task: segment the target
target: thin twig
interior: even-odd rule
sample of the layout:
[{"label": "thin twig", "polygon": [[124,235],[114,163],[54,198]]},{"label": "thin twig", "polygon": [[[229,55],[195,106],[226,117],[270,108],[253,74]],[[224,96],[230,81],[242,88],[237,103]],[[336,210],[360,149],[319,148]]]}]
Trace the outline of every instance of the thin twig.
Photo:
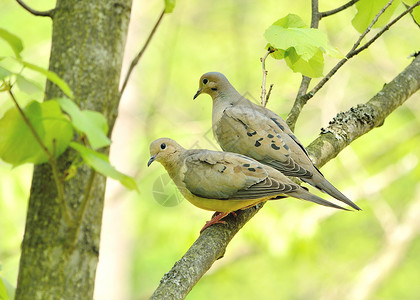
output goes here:
[{"label": "thin twig", "polygon": [[265,101],[266,106],[267,104],[272,91],[274,84],[270,84],[270,85]]},{"label": "thin twig", "polygon": [[320,12],[320,18],[327,17],[342,11],[353,5],[360,0],[352,0],[347,3],[335,9],[323,12]]},{"label": "thin twig", "polygon": [[262,87],[261,98],[261,103],[264,108],[266,105],[266,91],[265,87],[266,83],[266,77],[268,72],[265,68],[265,62],[269,54],[273,53],[275,51],[271,49],[269,49],[265,55],[263,56],[265,57],[261,57],[260,60],[262,64],[263,75],[261,89]]},{"label": "thin twig", "polygon": [[375,41],[386,31],[397,22],[404,16],[412,11],[416,7],[420,5],[420,1],[417,1],[416,3],[411,6],[390,22],[380,31],[372,38],[362,46],[358,48],[351,53],[351,56],[347,57],[348,58],[352,57],[356,55],[367,48]]},{"label": "thin twig", "polygon": [[360,45],[361,41],[371,29],[378,19],[384,12],[394,0],[390,0],[381,10],[375,17],[374,19],[368,27],[362,34],[353,46],[351,50],[347,53],[345,57],[336,64],[328,73],[312,90],[296,99],[291,111],[287,118],[287,122],[289,126],[295,124],[298,117],[303,107],[325,84],[348,60],[367,48],[385,32],[405,15],[411,11],[416,7],[420,5],[420,1],[418,1],[390,22],[380,31],[371,39],[362,46],[358,47]]},{"label": "thin twig", "polygon": [[372,21],[368,27],[362,34],[353,46],[352,48],[346,56],[346,58],[350,58],[347,56],[352,53],[355,49],[357,49],[360,44],[362,40],[370,31],[379,18],[391,4],[392,4],[393,0],[390,0],[380,11],[375,17]]},{"label": "thin twig", "polygon": [[24,8],[26,10],[32,14],[36,16],[51,17],[54,10],[53,9],[45,11],[38,11],[33,9],[27,5],[21,0],[16,0],[18,4]]},{"label": "thin twig", "polygon": [[375,17],[374,19],[368,27],[362,34],[356,42],[351,49],[341,61],[316,85],[308,94],[304,96],[308,97],[306,101],[313,97],[313,96],[338,70],[343,65],[350,59],[362,51],[366,49],[386,31],[399,20],[405,15],[415,8],[416,6],[420,5],[420,1],[417,2],[390,22],[370,40],[360,47],[359,46],[362,40],[367,34],[380,17],[391,4],[394,0],[390,0],[381,10]]},{"label": "thin twig", "polygon": [[52,171],[54,180],[56,184],[58,196],[62,207],[63,216],[66,223],[70,226],[72,225],[72,220],[68,210],[64,195],[64,188],[59,176],[59,172],[56,160],[54,156],[50,153],[48,149],[42,141],[39,136],[35,129],[26,116],[17,101],[12,91],[11,92],[11,87],[9,84],[8,92],[24,121],[26,123],[35,139],[47,156],[49,162],[51,166]]},{"label": "thin twig", "polygon": [[137,55],[132,61],[130,65],[129,69],[125,78],[121,89],[119,94],[121,99],[121,97],[126,87],[131,74],[134,68],[137,64],[148,46],[158,27],[162,20],[165,13],[164,9],[161,14],[153,28],[148,37],[143,47]]}]

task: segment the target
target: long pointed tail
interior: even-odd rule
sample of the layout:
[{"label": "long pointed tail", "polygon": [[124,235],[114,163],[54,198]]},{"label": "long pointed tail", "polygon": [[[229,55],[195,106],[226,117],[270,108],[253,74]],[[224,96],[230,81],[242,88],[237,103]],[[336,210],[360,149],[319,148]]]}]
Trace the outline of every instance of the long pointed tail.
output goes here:
[{"label": "long pointed tail", "polygon": [[314,186],[320,190],[328,194],[338,200],[345,203],[353,208],[357,210],[361,210],[361,208],[359,207],[353,202],[349,199],[336,188],[321,175],[317,178],[308,179],[300,178],[304,181]]},{"label": "long pointed tail", "polygon": [[321,205],[338,209],[340,209],[349,211],[349,209],[347,209],[335,204],[321,198],[309,192],[302,188],[292,193],[289,193],[288,195],[295,198],[301,199],[315,203]]}]

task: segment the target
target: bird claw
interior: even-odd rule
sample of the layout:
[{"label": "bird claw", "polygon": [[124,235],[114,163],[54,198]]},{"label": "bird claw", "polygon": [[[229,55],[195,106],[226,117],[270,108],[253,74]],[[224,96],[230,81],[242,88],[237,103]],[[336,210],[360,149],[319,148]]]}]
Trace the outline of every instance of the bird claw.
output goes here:
[{"label": "bird claw", "polygon": [[[200,231],[200,234],[207,228],[214,224],[218,224],[218,223],[222,224],[226,224],[226,221],[221,220],[228,215],[229,215],[229,212],[228,213],[222,212],[215,212],[213,215],[211,220],[206,222],[206,223]],[[237,216],[236,212],[232,211],[234,212],[230,212],[231,213],[236,217]]]}]

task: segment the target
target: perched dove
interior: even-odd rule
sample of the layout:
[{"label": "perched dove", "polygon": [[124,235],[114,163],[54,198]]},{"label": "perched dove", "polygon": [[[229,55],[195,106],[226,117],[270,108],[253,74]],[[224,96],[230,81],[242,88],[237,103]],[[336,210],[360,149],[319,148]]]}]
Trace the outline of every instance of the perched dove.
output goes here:
[{"label": "perched dove", "polygon": [[305,148],[292,132],[284,120],[272,111],[268,109],[253,103],[238,93],[223,74],[216,72],[209,72],[200,77],[199,88],[193,99],[205,92],[213,98],[212,127],[215,138],[223,150],[241,154],[251,157],[264,164],[272,167],[280,171],[287,176],[299,177],[302,181],[306,182],[357,210],[362,210],[333,186],[312,163]]},{"label": "perched dove", "polygon": [[231,212],[253,206],[264,201],[282,198],[289,196],[313,202],[322,205],[339,209],[343,208],[314,195],[289,179],[285,175],[269,166],[262,164],[251,158],[235,153],[198,149],[190,150],[185,149],[172,139],[166,138],[160,138],[151,143],[150,148],[151,157],[148,163],[148,167],[154,160],[158,161],[163,165],[183,196],[194,205],[205,210],[220,212],[216,219],[212,219],[205,227],[218,222],[222,218]]}]

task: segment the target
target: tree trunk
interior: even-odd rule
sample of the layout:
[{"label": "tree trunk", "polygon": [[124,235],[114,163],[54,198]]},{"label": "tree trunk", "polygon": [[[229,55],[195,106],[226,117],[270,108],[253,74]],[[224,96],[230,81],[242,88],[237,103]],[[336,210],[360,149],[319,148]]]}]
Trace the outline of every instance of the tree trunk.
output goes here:
[{"label": "tree trunk", "polygon": [[[70,226],[64,221],[55,183],[52,178],[50,164],[36,165],[34,170],[19,271],[16,299],[92,299],[95,275],[98,259],[101,224],[105,186],[105,177],[95,174],[86,166],[78,168],[76,176],[64,183],[65,200],[74,218],[74,223]],[[82,108],[95,110],[105,114],[111,129],[115,121],[119,99],[118,87],[132,0],[104,1],[92,1],[58,0],[52,16],[53,24],[52,46],[49,69],[55,72],[69,84],[75,96],[75,100]],[[68,168],[75,156],[74,152],[66,151],[58,160],[60,173]],[[48,81],[46,89],[46,99],[62,96],[60,90],[53,84]],[[85,210],[81,204],[83,198],[89,198]]]}]

